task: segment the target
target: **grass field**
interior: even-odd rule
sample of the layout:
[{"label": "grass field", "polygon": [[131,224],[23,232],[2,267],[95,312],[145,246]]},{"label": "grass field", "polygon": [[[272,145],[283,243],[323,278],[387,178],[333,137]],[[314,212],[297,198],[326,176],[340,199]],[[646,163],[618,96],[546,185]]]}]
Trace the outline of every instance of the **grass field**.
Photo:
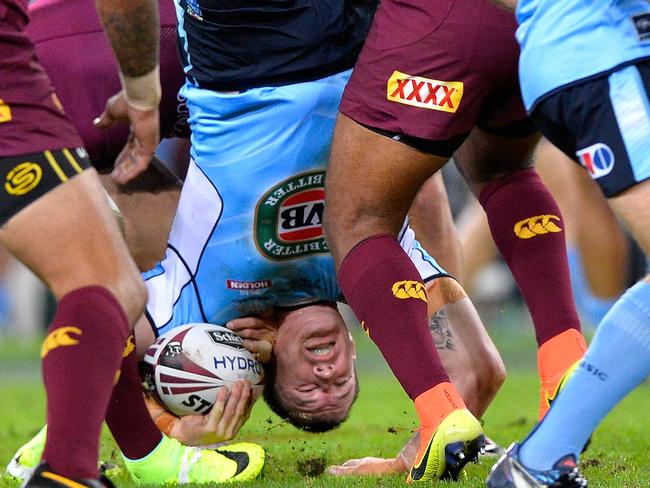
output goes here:
[{"label": "grass field", "polygon": [[[260,402],[256,406],[250,420],[239,435],[241,439],[261,443],[267,450],[268,461],[262,479],[249,485],[269,487],[292,486],[322,487],[337,486],[381,487],[404,486],[404,476],[338,479],[324,474],[314,476],[306,466],[317,470],[327,464],[344,462],[347,458],[371,455],[392,456],[399,450],[415,426],[415,415],[409,402],[368,339],[362,334],[357,336],[361,393],[347,423],[336,431],[327,434],[313,435],[302,433],[282,423]],[[583,470],[592,487],[650,487],[650,422],[647,409],[650,405],[650,385],[646,382],[613,411],[595,434],[592,444],[583,457]],[[507,363],[509,377],[484,419],[486,433],[504,445],[521,438],[532,426],[535,420],[537,383],[534,367],[534,345],[530,328],[521,326],[517,314],[509,313],[501,326],[490,330]],[[14,451],[42,426],[44,415],[44,399],[37,362],[37,344],[19,344],[0,340],[0,465],[6,465]],[[452,486],[465,487],[484,486],[484,480],[494,460],[486,457],[479,465],[470,465],[465,479]],[[105,432],[102,449],[102,460],[119,464],[117,453],[109,434]],[[19,486],[16,482],[4,477],[0,479],[0,488]],[[132,486],[124,474],[117,480],[118,486]]]}]

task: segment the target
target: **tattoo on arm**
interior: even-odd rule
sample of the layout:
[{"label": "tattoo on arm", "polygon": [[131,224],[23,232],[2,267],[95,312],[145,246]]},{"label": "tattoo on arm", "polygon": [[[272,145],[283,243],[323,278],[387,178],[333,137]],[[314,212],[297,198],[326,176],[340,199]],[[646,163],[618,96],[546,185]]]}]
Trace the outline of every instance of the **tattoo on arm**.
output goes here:
[{"label": "tattoo on arm", "polygon": [[97,9],[123,74],[132,77],[136,77],[149,73],[158,64],[159,54],[159,28],[158,3],[150,0],[142,0],[127,2],[123,0],[97,0]]},{"label": "tattoo on arm", "polygon": [[449,329],[447,317],[442,309],[431,315],[429,325],[437,350],[455,350],[454,339],[450,329]]}]

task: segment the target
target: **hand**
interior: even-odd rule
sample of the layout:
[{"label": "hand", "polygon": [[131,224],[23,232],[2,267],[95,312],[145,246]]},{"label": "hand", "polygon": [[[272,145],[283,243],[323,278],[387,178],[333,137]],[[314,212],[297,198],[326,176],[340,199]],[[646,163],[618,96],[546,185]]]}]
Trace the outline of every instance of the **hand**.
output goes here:
[{"label": "hand", "polygon": [[236,381],[229,393],[228,387],[223,387],[218,391],[216,400],[210,412],[205,415],[189,415],[180,418],[171,429],[170,436],[180,441],[184,444],[193,446],[214,444],[230,440],[234,438],[248,418],[257,395],[253,395],[249,381]]},{"label": "hand", "polygon": [[328,474],[336,476],[359,475],[381,475],[399,473],[406,473],[409,469],[402,464],[398,458],[389,458],[365,457],[360,459],[351,459],[340,465],[329,466],[326,471]]},{"label": "hand", "polygon": [[243,425],[249,417],[252,406],[259,396],[259,391],[252,391],[250,383],[246,381],[237,381],[233,385],[231,390],[224,386],[219,389],[215,402],[210,412],[204,415],[188,415],[179,418],[165,410],[151,398],[147,398],[147,405],[154,421],[162,432],[188,446],[202,446],[214,444],[230,440],[236,436]]},{"label": "hand", "polygon": [[416,432],[398,454],[395,458],[366,457],[359,459],[351,459],[340,465],[329,466],[326,471],[330,474],[335,476],[358,475],[379,475],[399,473],[407,473],[414,462],[416,457],[419,444],[419,433]]},{"label": "hand", "polygon": [[226,327],[235,332],[244,339],[243,344],[246,349],[251,352],[254,358],[261,363],[266,363],[270,360],[277,335],[277,326],[275,322],[271,317],[272,311],[262,317],[248,317],[232,320],[227,323]]},{"label": "hand", "polygon": [[94,125],[101,129],[109,128],[117,123],[131,124],[131,132],[125,146],[118,156],[112,174],[113,179],[119,184],[124,184],[133,179],[147,168],[153,156],[160,139],[159,126],[159,112],[158,108],[150,110],[139,110],[128,103],[123,90],[107,100],[106,107],[103,113],[94,121]]}]

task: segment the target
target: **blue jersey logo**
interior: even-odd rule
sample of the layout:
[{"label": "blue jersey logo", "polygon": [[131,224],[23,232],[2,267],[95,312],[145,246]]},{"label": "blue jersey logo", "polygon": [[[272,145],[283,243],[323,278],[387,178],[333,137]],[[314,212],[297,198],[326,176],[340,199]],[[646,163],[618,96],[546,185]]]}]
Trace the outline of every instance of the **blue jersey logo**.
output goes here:
[{"label": "blue jersey logo", "polygon": [[586,168],[593,179],[597,179],[610,173],[614,167],[615,161],[614,154],[610,147],[602,143],[597,143],[576,152],[580,164]]}]

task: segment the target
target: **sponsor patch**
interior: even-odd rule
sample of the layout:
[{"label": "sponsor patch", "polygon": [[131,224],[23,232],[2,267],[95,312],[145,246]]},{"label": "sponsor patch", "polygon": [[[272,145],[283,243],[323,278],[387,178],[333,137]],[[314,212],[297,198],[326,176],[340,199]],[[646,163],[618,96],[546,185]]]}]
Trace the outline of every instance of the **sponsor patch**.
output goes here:
[{"label": "sponsor patch", "polygon": [[387,99],[395,102],[422,108],[453,113],[457,111],[459,105],[463,95],[464,82],[456,81],[443,81],[408,75],[399,71],[394,71],[387,83]]},{"label": "sponsor patch", "polygon": [[227,287],[229,289],[246,291],[270,288],[272,287],[272,280],[250,281],[239,281],[227,279],[226,281]]},{"label": "sponsor patch", "polygon": [[402,280],[394,283],[391,290],[394,297],[401,299],[408,299],[412,298],[419,299],[427,303],[427,293],[425,285],[421,282],[409,280]]},{"label": "sponsor patch", "polygon": [[534,216],[520,221],[515,224],[513,230],[516,236],[521,239],[529,239],[536,236],[551,233],[557,233],[563,231],[554,221],[560,222],[560,217],[549,214],[545,215]]},{"label": "sponsor patch", "polygon": [[639,40],[645,41],[650,39],[650,12],[638,15],[632,17]]},{"label": "sponsor patch", "polygon": [[233,332],[222,331],[216,330],[206,330],[206,332],[211,339],[215,344],[224,345],[232,347],[236,349],[243,349],[243,339],[237,334]]},{"label": "sponsor patch", "polygon": [[610,147],[602,143],[597,143],[583,149],[577,151],[576,154],[581,165],[585,167],[593,179],[597,179],[607,175],[613,170],[615,162],[615,157],[613,152]]},{"label": "sponsor patch", "polygon": [[43,171],[41,167],[37,163],[31,162],[23,162],[14,167],[6,176],[5,186],[5,190],[9,195],[19,196],[28,193],[35,188],[42,179]]},{"label": "sponsor patch", "polygon": [[329,249],[323,236],[322,221],[324,206],[324,171],[315,171],[301,174],[283,181],[266,192],[258,202],[255,215],[255,239],[256,245],[261,254],[270,259],[277,260],[285,260],[313,254],[327,253]]}]

